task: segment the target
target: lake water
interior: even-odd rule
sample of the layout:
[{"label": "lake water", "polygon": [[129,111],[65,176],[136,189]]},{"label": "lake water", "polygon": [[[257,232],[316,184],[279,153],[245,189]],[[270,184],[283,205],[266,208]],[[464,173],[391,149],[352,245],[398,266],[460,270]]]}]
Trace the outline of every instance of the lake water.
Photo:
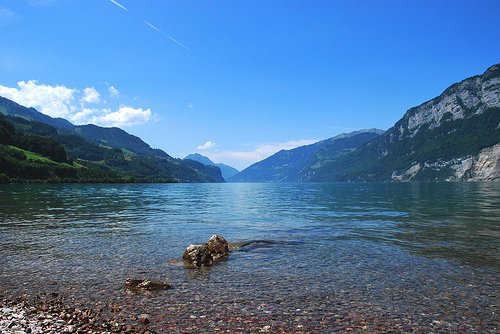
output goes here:
[{"label": "lake water", "polygon": [[[274,332],[316,332],[342,331],[349,327],[375,333],[389,327],[401,332],[434,330],[438,332],[496,332],[499,323],[500,225],[500,183],[333,183],[329,184],[182,184],[96,185],[0,185],[0,288],[13,293],[55,291],[84,305],[120,305],[124,316],[146,313],[151,316],[151,328],[163,332],[210,332],[221,330],[252,332],[262,329]],[[205,242],[213,234],[223,235],[229,242],[258,241],[208,269],[190,269],[171,261],[180,259],[187,244]],[[122,288],[126,277],[167,280],[174,286],[170,290],[144,294],[129,293]]]}]

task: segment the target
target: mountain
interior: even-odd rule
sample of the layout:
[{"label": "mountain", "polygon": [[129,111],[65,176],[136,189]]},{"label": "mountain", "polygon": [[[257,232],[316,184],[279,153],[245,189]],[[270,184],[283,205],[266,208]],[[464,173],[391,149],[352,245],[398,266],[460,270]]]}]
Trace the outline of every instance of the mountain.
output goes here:
[{"label": "mountain", "polygon": [[313,144],[303,146],[290,150],[282,150],[271,156],[263,160],[252,165],[229,179],[230,182],[294,182],[303,181],[310,167],[325,163],[340,155],[345,154],[362,145],[372,140],[382,134],[384,130],[372,129],[368,129],[339,135],[335,137],[317,142]]},{"label": "mountain", "polygon": [[221,163],[217,163],[216,166],[220,169],[225,180],[226,180],[239,173],[239,171],[235,168],[231,166]]},{"label": "mountain", "polygon": [[206,165],[200,162],[193,160],[188,159],[183,161],[189,166],[195,170],[200,171],[209,175],[214,181],[215,182],[225,182],[225,178],[224,180],[221,170],[221,169],[216,166]]},{"label": "mountain", "polygon": [[27,108],[7,99],[0,97],[0,180],[6,181],[22,182],[40,180],[60,182],[224,182],[218,169],[201,165],[194,166],[180,159],[174,159],[161,150],[154,149],[140,139],[118,128],[105,128],[92,125],[76,126],[62,119],[55,119],[40,113],[32,108]]},{"label": "mountain", "polygon": [[62,118],[53,118],[39,112],[33,108],[28,108],[20,105],[4,97],[0,96],[0,114],[15,116],[27,119],[36,121],[50,125],[56,128],[66,129],[70,129],[74,127],[74,125],[68,121]]},{"label": "mountain", "polygon": [[197,153],[193,154],[190,154],[183,159],[186,160],[192,160],[197,161],[207,166],[217,166],[221,170],[223,178],[227,180],[238,173],[239,173],[239,171],[233,167],[227,165],[222,163],[217,163],[212,162],[209,158]]},{"label": "mountain", "polygon": [[[364,131],[343,135],[288,151],[281,151],[233,176],[228,181],[253,182],[270,182],[301,181],[305,182],[340,181],[479,181],[500,180],[500,64],[489,67],[482,75],[474,76],[452,85],[437,97],[407,111],[394,126],[382,134],[378,131]],[[218,171],[202,163],[194,163],[190,160],[174,159],[161,150],[154,149],[137,137],[133,136],[118,128],[104,128],[93,125],[76,126],[62,119],[55,119],[0,97],[0,113],[7,116],[0,117],[0,181],[28,181],[35,180],[77,182],[220,182]]]},{"label": "mountain", "polygon": [[215,166],[215,163],[209,159],[209,158],[198,153],[193,153],[195,154],[190,154],[185,157],[184,156],[184,160],[192,160],[197,161],[205,165],[211,166]]},{"label": "mountain", "polygon": [[15,116],[30,120],[36,121],[50,125],[60,130],[64,130],[71,133],[76,133],[89,141],[97,144],[114,148],[126,149],[130,153],[135,154],[155,156],[166,158],[172,158],[161,150],[153,149],[138,137],[134,136],[119,128],[114,127],[108,128],[100,127],[92,124],[77,126],[62,118],[53,118],[39,112],[33,108],[27,108],[5,98],[0,96],[0,113],[11,116]]},{"label": "mountain", "polygon": [[403,117],[390,129],[382,135],[353,152],[317,166],[311,166],[305,175],[306,181],[406,181],[410,180],[431,181],[459,181],[463,180],[474,181],[500,180],[500,64],[489,67],[482,75],[474,76],[452,85],[437,97],[407,111]]},{"label": "mountain", "polygon": [[154,156],[168,159],[172,158],[168,154],[161,150],[152,148],[140,138],[130,134],[119,128],[114,127],[106,128],[90,124],[88,125],[74,126],[73,131],[89,141],[100,145],[115,148],[126,149],[129,153],[141,155]]}]

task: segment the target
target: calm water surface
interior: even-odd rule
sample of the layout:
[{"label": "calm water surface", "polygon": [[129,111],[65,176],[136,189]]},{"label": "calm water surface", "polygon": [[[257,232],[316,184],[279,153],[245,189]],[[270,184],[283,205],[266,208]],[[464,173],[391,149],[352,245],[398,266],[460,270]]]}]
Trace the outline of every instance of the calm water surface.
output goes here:
[{"label": "calm water surface", "polygon": [[[150,313],[158,330],[187,327],[201,317],[205,324],[192,325],[201,330],[209,323],[212,329],[244,328],[249,323],[265,324],[286,330],[325,331],[338,329],[335,319],[362,315],[367,319],[408,323],[446,323],[450,331],[463,324],[470,330],[494,332],[498,325],[500,254],[500,183],[406,183],[402,184],[352,183],[346,184],[175,184],[153,185],[0,185],[0,288],[20,293],[24,291],[57,291],[86,303],[122,304],[124,314]],[[221,234],[229,241],[263,241],[231,255],[229,259],[208,269],[187,269],[169,262],[180,258],[187,244],[205,242],[212,234]],[[168,280],[174,289],[146,295],[129,294],[122,289],[126,277]]]}]

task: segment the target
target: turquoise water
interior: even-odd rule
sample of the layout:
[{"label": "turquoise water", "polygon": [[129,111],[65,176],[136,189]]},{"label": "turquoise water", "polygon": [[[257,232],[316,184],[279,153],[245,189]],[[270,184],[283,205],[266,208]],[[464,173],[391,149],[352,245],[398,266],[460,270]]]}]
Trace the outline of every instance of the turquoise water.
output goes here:
[{"label": "turquoise water", "polygon": [[[500,211],[500,183],[346,183],[342,184],[212,184],[110,185],[0,185],[0,288],[18,293],[25,291],[56,291],[90,305],[101,302],[124,304],[123,314],[145,312],[153,315],[153,324],[159,330],[172,326],[229,326],[268,323],[286,330],[325,331],[339,329],[336,320],[355,315],[394,323],[435,325],[452,330],[461,325],[472,331],[492,331],[498,326]],[[205,242],[212,234],[221,234],[229,241],[261,241],[230,255],[229,259],[208,269],[188,269],[171,261],[180,259],[187,244]],[[130,294],[122,289],[126,277],[168,280],[174,289],[149,295]],[[221,318],[240,319],[233,322],[219,322]],[[205,324],[195,324],[202,317]]]}]

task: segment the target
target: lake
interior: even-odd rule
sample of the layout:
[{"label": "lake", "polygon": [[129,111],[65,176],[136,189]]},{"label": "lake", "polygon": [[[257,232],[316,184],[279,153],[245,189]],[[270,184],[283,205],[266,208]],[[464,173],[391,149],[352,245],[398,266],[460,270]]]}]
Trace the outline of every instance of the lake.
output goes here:
[{"label": "lake", "polygon": [[[397,332],[496,332],[499,323],[500,223],[500,183],[326,183],[322,184],[161,184],[87,185],[0,185],[0,289],[16,294],[54,291],[82,305],[109,307],[120,304],[122,316],[146,313],[151,316],[151,328],[160,332],[212,332],[216,331],[253,332],[260,330],[274,332],[327,332],[353,329],[375,333],[389,327]],[[209,268],[189,269],[177,262],[188,244],[205,242],[214,234],[220,234],[230,242],[257,241],[240,251],[231,253],[228,259]],[[153,293],[131,293],[124,290],[123,283],[127,277],[165,280],[172,284],[172,289]]]}]

